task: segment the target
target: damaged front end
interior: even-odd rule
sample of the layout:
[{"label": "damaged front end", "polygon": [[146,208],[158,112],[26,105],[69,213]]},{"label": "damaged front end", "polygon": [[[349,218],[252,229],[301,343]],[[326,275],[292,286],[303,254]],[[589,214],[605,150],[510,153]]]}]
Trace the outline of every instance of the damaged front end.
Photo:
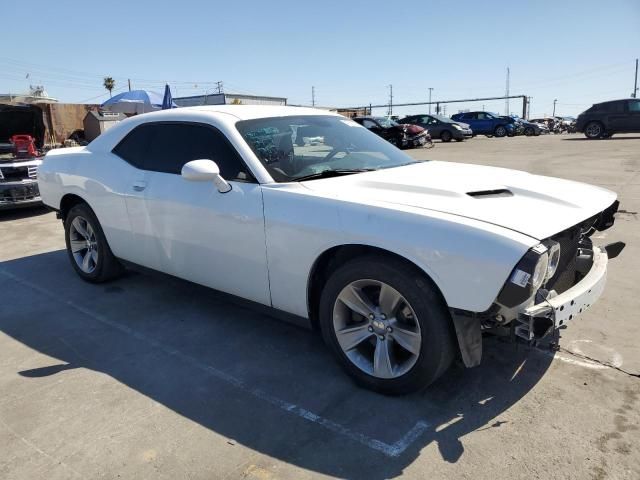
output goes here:
[{"label": "damaged front end", "polygon": [[616,201],[598,215],[588,219],[545,240],[530,249],[515,266],[493,305],[486,312],[476,313],[453,310],[452,315],[464,363],[469,367],[479,365],[481,358],[481,335],[483,331],[507,332],[529,342],[537,342],[548,337],[591,306],[600,296],[605,287],[608,259],[616,257],[625,246],[621,241],[602,247],[594,246],[590,237],[594,232],[609,229],[612,225],[620,202]]}]

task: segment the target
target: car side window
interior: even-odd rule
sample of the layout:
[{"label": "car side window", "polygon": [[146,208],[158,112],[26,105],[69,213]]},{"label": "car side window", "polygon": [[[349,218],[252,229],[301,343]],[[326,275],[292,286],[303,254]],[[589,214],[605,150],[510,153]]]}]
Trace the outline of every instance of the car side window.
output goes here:
[{"label": "car side window", "polygon": [[632,100],[628,102],[628,108],[629,112],[640,112],[640,100]]},{"label": "car side window", "polygon": [[147,156],[148,147],[154,132],[150,125],[142,125],[137,127],[133,130],[113,149],[113,153],[115,154],[133,166],[140,169],[144,169],[144,163]]},{"label": "car side window", "polygon": [[362,123],[363,126],[368,129],[375,128],[377,127],[377,124],[371,120],[367,119],[364,119]]},{"label": "car side window", "polygon": [[611,113],[624,113],[624,102],[611,102],[609,105],[608,112]]},{"label": "car side window", "polygon": [[[214,161],[218,166],[223,177],[228,180],[252,181],[252,177],[247,170],[239,155],[229,143],[221,132],[209,126],[189,123],[158,123],[144,125],[135,130],[124,139],[114,150],[117,155],[122,156],[122,150],[132,149],[144,161],[137,160],[138,167],[146,170],[179,175],[184,164],[190,161],[200,159],[209,159]],[[142,129],[143,134],[138,134],[137,129]],[[129,159],[123,156],[123,158],[133,164]]]}]

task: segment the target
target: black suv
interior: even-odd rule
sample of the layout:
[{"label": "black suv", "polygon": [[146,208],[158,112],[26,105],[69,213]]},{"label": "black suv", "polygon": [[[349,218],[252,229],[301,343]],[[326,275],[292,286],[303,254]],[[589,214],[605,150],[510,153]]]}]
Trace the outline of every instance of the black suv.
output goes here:
[{"label": "black suv", "polygon": [[579,115],[576,122],[576,130],[584,133],[587,138],[594,139],[609,137],[616,133],[631,133],[635,132],[640,133],[640,99],[633,99],[617,100],[595,104],[587,110]]}]

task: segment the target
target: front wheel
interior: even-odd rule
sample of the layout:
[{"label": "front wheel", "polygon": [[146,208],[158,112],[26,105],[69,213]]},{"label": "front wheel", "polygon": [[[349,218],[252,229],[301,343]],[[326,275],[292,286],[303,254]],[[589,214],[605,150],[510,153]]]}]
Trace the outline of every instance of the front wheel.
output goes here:
[{"label": "front wheel", "polygon": [[68,256],[76,272],[83,280],[93,283],[100,283],[116,277],[122,272],[122,267],[111,251],[98,220],[93,211],[85,204],[79,204],[71,208],[65,219],[65,237]]},{"label": "front wheel", "polygon": [[320,308],[320,321],[323,338],[333,351],[344,369],[359,385],[386,394],[403,394],[424,388],[441,376],[451,364],[455,351],[450,315],[434,285],[416,268],[392,258],[382,260],[378,257],[363,257],[346,263],[331,275],[322,293]]},{"label": "front wheel", "polygon": [[584,133],[587,138],[592,139],[598,139],[603,137],[605,133],[603,126],[600,122],[590,122],[585,126]]}]

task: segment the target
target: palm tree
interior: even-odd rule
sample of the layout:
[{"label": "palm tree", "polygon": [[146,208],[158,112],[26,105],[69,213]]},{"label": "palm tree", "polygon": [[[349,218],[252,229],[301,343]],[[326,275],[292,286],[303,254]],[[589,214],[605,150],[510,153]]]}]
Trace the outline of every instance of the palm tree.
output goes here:
[{"label": "palm tree", "polygon": [[112,91],[115,87],[115,80],[111,77],[105,77],[104,80],[103,84],[104,88],[108,90],[111,98]]}]

